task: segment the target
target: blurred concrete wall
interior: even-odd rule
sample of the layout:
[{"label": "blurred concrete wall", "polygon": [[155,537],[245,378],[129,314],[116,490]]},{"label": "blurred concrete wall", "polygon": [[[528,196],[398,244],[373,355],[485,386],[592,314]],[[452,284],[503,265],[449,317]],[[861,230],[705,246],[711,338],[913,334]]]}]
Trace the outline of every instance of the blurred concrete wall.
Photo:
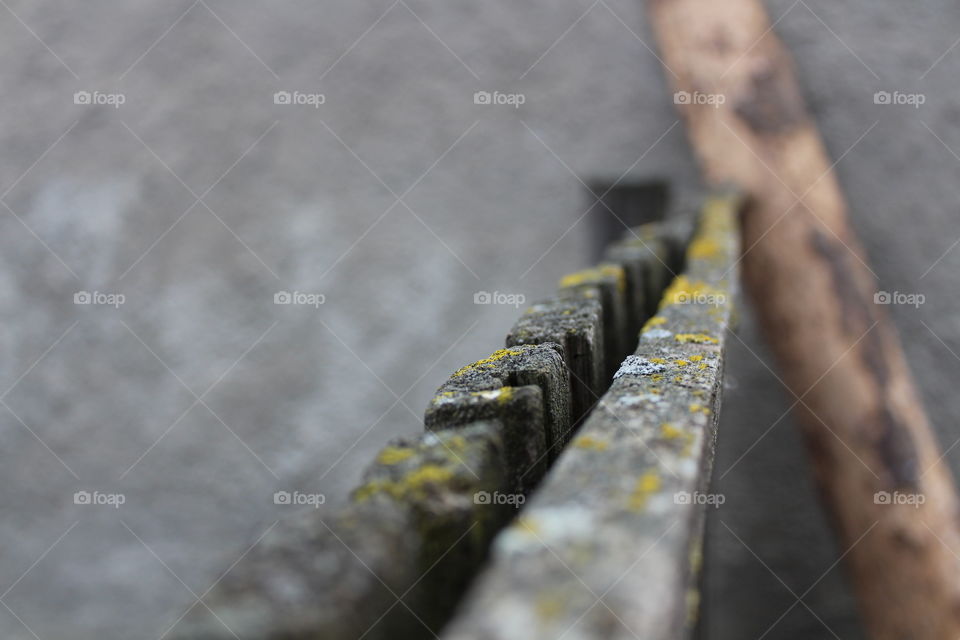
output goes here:
[{"label": "blurred concrete wall", "polygon": [[[0,166],[0,330],[2,395],[0,629],[6,638],[123,638],[162,635],[268,527],[291,509],[271,499],[280,488],[325,494],[330,503],[340,500],[375,448],[395,434],[417,432],[428,396],[451,371],[498,348],[517,310],[472,304],[476,290],[522,293],[531,300],[550,291],[560,274],[588,262],[590,235],[584,182],[669,176],[682,189],[696,187],[698,177],[637,0],[441,3],[407,0],[260,3],[219,0],[129,3],[101,0],[72,4],[7,0],[0,7],[3,100]],[[796,61],[807,98],[822,129],[883,289],[926,294],[925,305],[891,307],[945,447],[954,444],[960,399],[949,391],[960,370],[960,323],[951,284],[960,264],[956,187],[960,153],[957,32],[960,7],[940,0],[911,5],[772,0],[769,8]],[[830,636],[859,637],[838,567],[819,580],[839,556],[817,508],[792,420],[781,417],[789,403],[748,316],[734,348],[717,471],[718,486],[729,498],[710,522],[708,638]],[[877,90],[925,94],[921,108],[874,104]],[[524,95],[523,106],[474,104],[477,90]],[[124,295],[120,308],[73,303],[79,291]],[[323,294],[322,306],[273,304],[280,291]],[[123,496],[123,506],[75,504],[77,491]],[[274,104],[280,90],[307,104]]]}]

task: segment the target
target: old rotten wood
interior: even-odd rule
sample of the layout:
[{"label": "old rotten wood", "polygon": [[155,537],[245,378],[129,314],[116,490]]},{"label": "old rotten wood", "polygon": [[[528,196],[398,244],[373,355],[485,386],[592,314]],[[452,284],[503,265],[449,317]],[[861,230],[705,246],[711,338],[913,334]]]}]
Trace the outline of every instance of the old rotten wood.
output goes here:
[{"label": "old rotten wood", "polygon": [[960,537],[955,490],[917,394],[895,331],[874,301],[875,281],[847,221],[847,207],[820,136],[805,108],[788,54],[774,33],[760,0],[647,0],[665,64],[677,91],[692,142],[709,182],[732,182],[743,188],[752,200],[744,215],[743,272],[764,329],[794,394],[819,485],[842,541],[864,619],[874,639],[931,639],[960,638]]}]

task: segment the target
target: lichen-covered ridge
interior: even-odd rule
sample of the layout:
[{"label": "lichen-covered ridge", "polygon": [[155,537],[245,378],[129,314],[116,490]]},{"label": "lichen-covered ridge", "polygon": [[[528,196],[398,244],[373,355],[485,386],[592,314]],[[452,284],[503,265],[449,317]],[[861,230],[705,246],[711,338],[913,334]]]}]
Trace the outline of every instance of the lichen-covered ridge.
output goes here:
[{"label": "lichen-covered ridge", "polygon": [[[445,633],[444,640],[546,640],[558,637],[575,627],[577,638],[669,639],[686,638],[696,618],[697,580],[708,481],[712,464],[722,380],[725,338],[733,317],[738,239],[734,222],[738,201],[735,196],[716,196],[706,205],[697,234],[687,251],[685,272],[673,280],[661,301],[657,314],[644,323],[635,353],[624,360],[609,389],[544,480],[518,519],[495,538],[491,560]],[[604,607],[596,606],[597,594],[603,594]]]},{"label": "lichen-covered ridge", "polygon": [[[658,583],[654,591],[630,572],[610,596],[618,614],[643,637],[661,638],[666,624],[686,624],[701,516],[697,505],[677,505],[672,493],[705,489],[717,415],[725,330],[731,318],[736,270],[726,273],[736,251],[733,198],[717,197],[707,203],[691,243],[693,218],[679,217],[633,229],[607,252],[604,264],[562,278],[558,293],[529,307],[509,332],[504,348],[453,373],[434,395],[425,412],[425,433],[391,442],[378,453],[346,504],[312,509],[280,522],[223,580],[177,628],[175,637],[194,640],[232,637],[345,639],[432,638],[446,626],[445,638],[553,639],[580,614],[589,639],[624,636],[587,609],[586,592],[561,565],[569,563],[600,594],[636,559],[638,549],[655,540],[658,547],[640,567]],[[662,530],[670,517],[686,522],[674,532]]]}]

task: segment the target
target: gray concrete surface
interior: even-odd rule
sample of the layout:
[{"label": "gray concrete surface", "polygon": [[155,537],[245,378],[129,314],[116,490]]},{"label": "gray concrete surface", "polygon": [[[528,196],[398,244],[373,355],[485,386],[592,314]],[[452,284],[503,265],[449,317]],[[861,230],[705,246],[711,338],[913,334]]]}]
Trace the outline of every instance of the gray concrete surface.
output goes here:
[{"label": "gray concrete surface", "polygon": [[[375,449],[396,434],[415,433],[431,392],[454,370],[499,346],[518,313],[512,306],[474,306],[476,290],[522,293],[532,300],[551,292],[560,273],[586,265],[590,250],[583,181],[664,176],[693,187],[697,174],[656,60],[640,40],[651,42],[638,0],[541,2],[344,2],[157,2],[5,0],[0,6],[0,86],[4,86],[0,136],[0,264],[0,394],[0,514],[0,633],[6,638],[159,638],[288,507],[272,503],[275,490],[297,488],[341,500]],[[926,305],[891,307],[945,446],[954,443],[960,326],[952,280],[960,266],[960,247],[929,268],[959,237],[956,190],[960,148],[957,34],[960,8],[944,0],[911,4],[770,0],[777,27],[797,59],[800,77],[854,209],[853,214],[885,290],[926,293]],[[817,581],[841,553],[826,534],[789,418],[751,448],[788,405],[789,397],[762,362],[770,361],[749,321],[731,344],[731,384],[720,434],[717,486],[730,497],[711,522],[708,638],[759,638],[795,598],[816,586],[764,638],[858,636],[838,568]],[[923,107],[874,105],[873,93],[879,90],[925,93]],[[80,290],[125,294],[120,309],[72,303]],[[280,90],[325,94],[321,108],[273,104]],[[521,108],[472,103],[479,90],[523,93]],[[75,105],[76,91],[123,92],[123,106]],[[272,303],[280,290],[325,294],[321,308]],[[75,491],[124,494],[123,507],[74,504]],[[947,455],[956,468],[960,447]]]}]

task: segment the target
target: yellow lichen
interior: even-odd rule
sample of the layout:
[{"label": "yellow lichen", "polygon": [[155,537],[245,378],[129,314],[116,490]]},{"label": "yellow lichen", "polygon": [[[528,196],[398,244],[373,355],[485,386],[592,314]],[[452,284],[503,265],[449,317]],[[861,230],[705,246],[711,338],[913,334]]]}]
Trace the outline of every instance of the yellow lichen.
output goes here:
[{"label": "yellow lichen", "polygon": [[679,367],[683,367],[688,365],[690,363],[686,360],[680,359],[675,360],[675,365]]},{"label": "yellow lichen", "polygon": [[454,475],[451,470],[437,465],[426,465],[411,472],[404,478],[404,482],[412,488],[419,488],[427,484],[437,484],[449,481]]},{"label": "yellow lichen", "polygon": [[738,200],[735,196],[712,196],[705,202],[701,223],[699,236],[715,236],[727,233],[733,230],[735,226]]},{"label": "yellow lichen", "polygon": [[655,327],[663,325],[667,322],[667,318],[660,316],[653,316],[645,323],[641,331],[641,333],[645,332]]},{"label": "yellow lichen", "polygon": [[413,455],[413,451],[409,448],[391,447],[385,447],[377,457],[377,462],[386,465],[395,465],[408,459]]},{"label": "yellow lichen", "polygon": [[608,447],[608,442],[584,435],[579,437],[573,442],[573,446],[579,448],[600,451],[605,451]]},{"label": "yellow lichen", "polygon": [[447,391],[437,393],[431,401],[432,404],[437,405],[441,404],[446,399],[453,398],[460,394],[457,393],[459,392]]},{"label": "yellow lichen", "polygon": [[703,333],[691,334],[677,334],[674,336],[676,340],[682,344],[692,343],[699,344],[718,344],[719,340],[718,339]]},{"label": "yellow lichen", "polygon": [[696,259],[710,259],[718,257],[721,251],[721,245],[717,239],[708,235],[704,235],[694,240],[689,246],[687,254],[689,258]]},{"label": "yellow lichen", "polygon": [[661,480],[656,472],[650,471],[643,474],[637,481],[629,499],[629,507],[634,510],[639,510],[645,507],[651,495],[659,491],[661,484]]},{"label": "yellow lichen", "polygon": [[678,375],[674,377],[673,381],[677,383],[679,383],[683,381],[683,376],[679,375]]},{"label": "yellow lichen", "polygon": [[659,305],[661,309],[665,306],[676,301],[677,296],[686,292],[690,287],[690,280],[686,275],[682,274],[675,277],[664,292],[663,296]]},{"label": "yellow lichen", "polygon": [[661,309],[672,304],[690,304],[694,303],[719,304],[728,298],[726,290],[711,285],[703,281],[692,280],[687,276],[682,274],[675,277],[664,293],[659,305]]},{"label": "yellow lichen", "polygon": [[710,415],[711,412],[710,409],[700,404],[694,403],[689,405],[689,412],[696,414]]},{"label": "yellow lichen", "polygon": [[616,278],[618,290],[625,293],[627,284],[626,281],[626,274],[624,268],[618,265],[600,265],[599,270],[606,276],[611,276]]},{"label": "yellow lichen", "polygon": [[494,366],[494,363],[504,358],[522,353],[521,349],[502,349],[495,352],[489,357],[478,361],[474,363],[461,368],[453,374],[453,377],[458,377],[477,369],[482,368],[488,368]]},{"label": "yellow lichen", "polygon": [[694,355],[689,357],[689,360],[693,362],[699,362],[704,359],[702,355]]},{"label": "yellow lichen", "polygon": [[657,382],[655,381],[660,381],[664,378],[662,374],[655,374],[651,376],[651,380]]},{"label": "yellow lichen", "polygon": [[662,437],[668,440],[673,440],[679,438],[683,436],[683,432],[675,427],[669,423],[663,423],[660,428],[660,432]]},{"label": "yellow lichen", "polygon": [[601,265],[564,276],[560,281],[559,286],[561,289],[575,287],[586,284],[598,284],[607,278],[612,277],[616,279],[617,286],[618,290],[622,292],[626,290],[626,276],[623,268],[618,265],[608,264]]},{"label": "yellow lichen", "polygon": [[467,447],[467,439],[461,435],[456,435],[446,440],[446,449],[453,453],[459,453],[465,451]]},{"label": "yellow lichen", "polygon": [[662,358],[651,358],[650,361],[651,363],[664,365],[667,364],[667,360],[666,360]]},{"label": "yellow lichen", "polygon": [[689,455],[693,443],[695,439],[695,434],[689,431],[684,431],[675,427],[669,423],[663,423],[660,428],[660,434],[663,439],[672,442],[680,441],[684,445],[680,455],[685,457]]},{"label": "yellow lichen", "polygon": [[374,481],[366,484],[356,489],[353,493],[353,499],[357,502],[363,502],[369,499],[372,495],[386,490],[386,486],[391,483],[378,482]]},{"label": "yellow lichen", "polygon": [[353,499],[358,502],[362,502],[379,493],[386,494],[397,500],[401,500],[411,496],[421,496],[427,486],[447,483],[454,478],[454,473],[448,468],[437,465],[425,465],[410,472],[398,481],[374,480],[358,488],[353,494]]}]

